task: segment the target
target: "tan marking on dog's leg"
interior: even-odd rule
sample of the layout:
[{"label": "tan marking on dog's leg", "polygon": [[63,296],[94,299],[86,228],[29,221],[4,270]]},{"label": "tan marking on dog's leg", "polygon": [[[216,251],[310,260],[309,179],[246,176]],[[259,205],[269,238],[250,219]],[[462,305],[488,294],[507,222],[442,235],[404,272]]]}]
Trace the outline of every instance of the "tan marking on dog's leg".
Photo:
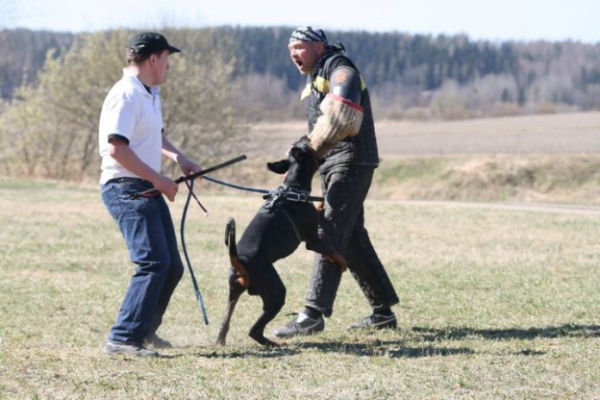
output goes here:
[{"label": "tan marking on dog's leg", "polygon": [[250,285],[250,280],[248,272],[238,258],[234,256],[230,256],[230,262],[236,273],[238,283],[243,287],[247,289]]},{"label": "tan marking on dog's leg", "polygon": [[344,257],[341,254],[337,253],[337,252],[326,258],[330,261],[336,264],[342,273],[346,271],[347,269],[347,263]]}]

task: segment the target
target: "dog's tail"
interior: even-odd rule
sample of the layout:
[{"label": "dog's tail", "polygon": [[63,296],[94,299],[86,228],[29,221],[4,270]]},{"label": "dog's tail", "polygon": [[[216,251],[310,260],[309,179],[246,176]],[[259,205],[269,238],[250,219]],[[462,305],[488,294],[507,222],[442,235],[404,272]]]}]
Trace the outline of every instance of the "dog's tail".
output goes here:
[{"label": "dog's tail", "polygon": [[248,272],[240,261],[237,252],[236,237],[235,224],[235,220],[230,217],[227,222],[226,226],[225,237],[225,243],[228,247],[230,260],[232,266],[235,272],[236,278],[237,276],[236,282],[246,289],[250,286],[250,281]]},{"label": "dog's tail", "polygon": [[226,225],[225,236],[225,243],[228,247],[232,270],[229,277],[229,295],[226,314],[218,333],[217,345],[226,345],[226,337],[229,330],[231,318],[238,300],[245,291],[249,285],[249,279],[246,270],[240,262],[237,254],[237,250],[235,228],[235,222],[233,218],[229,218]]}]

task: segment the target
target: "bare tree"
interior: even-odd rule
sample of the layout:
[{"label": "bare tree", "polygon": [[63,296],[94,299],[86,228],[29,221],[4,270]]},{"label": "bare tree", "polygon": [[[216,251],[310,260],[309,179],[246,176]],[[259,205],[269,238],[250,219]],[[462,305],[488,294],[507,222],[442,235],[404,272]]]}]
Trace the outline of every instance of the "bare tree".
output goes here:
[{"label": "bare tree", "polygon": [[[97,142],[99,115],[103,100],[111,87],[121,76],[125,61],[125,46],[131,34],[125,30],[80,35],[71,48],[56,59],[51,51],[39,76],[39,86],[24,85],[18,89],[12,104],[0,117],[0,143],[5,150],[0,155],[5,174],[24,174],[60,179],[79,180],[87,178],[97,179],[99,162]],[[231,149],[226,145],[237,133],[237,113],[231,106],[231,98],[237,95],[231,79],[232,65],[218,51],[219,47],[196,31],[175,31],[168,34],[169,40],[185,50],[172,58],[171,69],[162,92],[165,129],[171,140],[197,159],[205,159]]]}]

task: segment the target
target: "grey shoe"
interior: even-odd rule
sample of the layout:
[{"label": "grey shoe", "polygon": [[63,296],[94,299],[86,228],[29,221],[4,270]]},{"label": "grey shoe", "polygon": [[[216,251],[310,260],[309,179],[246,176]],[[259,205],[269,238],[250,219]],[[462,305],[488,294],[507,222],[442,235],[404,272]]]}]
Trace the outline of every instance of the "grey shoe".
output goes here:
[{"label": "grey shoe", "polygon": [[357,323],[349,325],[345,328],[348,330],[364,328],[368,328],[381,329],[390,328],[395,329],[397,326],[397,320],[395,314],[386,315],[374,313],[367,317],[363,320]]},{"label": "grey shoe", "polygon": [[138,344],[114,341],[109,339],[104,346],[104,352],[110,355],[121,354],[136,356],[141,357],[157,357],[159,354],[155,351],[149,350],[142,345]]},{"label": "grey shoe", "polygon": [[281,327],[277,328],[274,332],[275,336],[282,338],[290,337],[298,335],[308,335],[323,331],[324,329],[324,319],[321,317],[317,319],[311,319],[303,313],[300,313],[296,319]]},{"label": "grey shoe", "polygon": [[150,346],[156,349],[163,349],[172,348],[173,346],[171,342],[160,337],[155,333],[153,333],[149,335],[144,339],[144,345],[146,346]]}]

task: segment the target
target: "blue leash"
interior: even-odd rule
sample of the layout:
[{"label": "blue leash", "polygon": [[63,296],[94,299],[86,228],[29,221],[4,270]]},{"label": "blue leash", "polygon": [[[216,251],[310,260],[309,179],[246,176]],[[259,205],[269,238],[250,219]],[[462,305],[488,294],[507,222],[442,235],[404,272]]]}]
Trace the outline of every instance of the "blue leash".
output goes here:
[{"label": "blue leash", "polygon": [[[243,190],[257,193],[261,193],[267,195],[272,195],[277,193],[277,190],[269,190],[249,187],[235,184],[227,182],[211,177],[205,174],[203,178],[211,182],[235,189]],[[310,196],[306,195],[305,197],[296,199],[297,195],[291,194],[290,196],[286,196],[289,200],[304,201],[324,201],[323,197],[314,196]],[[267,198],[265,195],[263,198]]]},{"label": "blue leash", "polygon": [[[185,243],[184,234],[184,227],[188,208],[191,198],[193,195],[193,187],[194,179],[192,179],[188,185],[189,192],[183,211],[181,223],[181,229],[180,233],[182,245],[183,250],[192,282],[195,292],[199,307],[202,314],[205,325],[209,324],[201,292],[200,292],[196,278],[190,262]],[[204,211],[207,211],[201,205]]]},{"label": "blue leash", "polygon": [[253,192],[267,194],[271,193],[270,192],[269,190],[263,189],[253,188],[239,185],[223,181],[213,178],[207,175],[206,175],[202,178],[214,183],[215,183],[232,188]]},{"label": "blue leash", "polygon": [[[202,296],[193,270],[190,262],[185,243],[184,228],[189,204],[192,196],[193,196],[203,211],[208,215],[208,212],[200,202],[193,192],[193,186],[195,178],[246,159],[245,154],[237,157],[190,175],[178,178],[175,182],[178,183],[185,182],[188,188],[188,196],[183,211],[181,223],[180,233],[183,250],[190,275],[200,310],[202,314],[205,325],[209,324]],[[146,192],[142,192],[134,195],[132,195],[132,199],[145,195]],[[152,189],[149,191],[156,191],[156,189]]]}]

